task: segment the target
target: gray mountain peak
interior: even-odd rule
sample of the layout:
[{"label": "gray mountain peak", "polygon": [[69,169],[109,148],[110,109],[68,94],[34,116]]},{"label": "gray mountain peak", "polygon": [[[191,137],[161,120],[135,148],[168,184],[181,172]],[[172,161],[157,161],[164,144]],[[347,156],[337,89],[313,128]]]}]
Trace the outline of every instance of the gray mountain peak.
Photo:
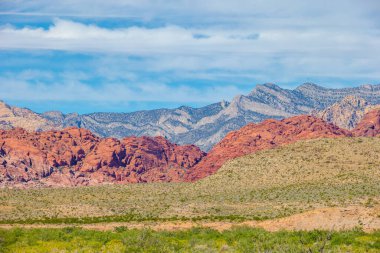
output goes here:
[{"label": "gray mountain peak", "polygon": [[[163,109],[139,111],[128,113],[94,113],[82,115],[74,114],[63,114],[59,112],[48,112],[41,114],[27,112],[28,118],[32,117],[37,122],[28,129],[36,125],[39,129],[60,128],[71,126],[86,128],[100,136],[110,136],[118,138],[133,135],[140,136],[144,135],[151,136],[161,135],[167,137],[170,141],[182,144],[196,144],[204,150],[208,150],[225,136],[229,131],[235,130],[251,122],[260,122],[269,118],[280,119],[301,114],[308,114],[314,111],[320,111],[340,101],[347,96],[355,95],[365,100],[369,104],[380,104],[380,85],[363,85],[358,87],[338,89],[325,88],[312,83],[305,83],[292,90],[283,88],[272,83],[257,85],[249,94],[235,96],[230,102],[223,101],[198,108],[183,106],[173,109]],[[9,127],[9,124],[13,126],[13,122],[18,122],[17,126],[22,125],[25,121],[19,120],[21,114],[13,114],[11,123],[3,121],[3,125]],[[4,109],[4,113],[9,112]]]}]

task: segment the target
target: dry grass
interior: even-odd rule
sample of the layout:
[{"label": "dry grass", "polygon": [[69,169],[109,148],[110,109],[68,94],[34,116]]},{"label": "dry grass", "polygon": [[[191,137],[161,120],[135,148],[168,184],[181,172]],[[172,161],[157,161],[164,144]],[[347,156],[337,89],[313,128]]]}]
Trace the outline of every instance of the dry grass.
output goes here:
[{"label": "dry grass", "polygon": [[380,138],[346,138],[342,139],[325,139],[304,141],[271,150],[264,151],[230,161],[226,164],[214,175],[195,183],[166,183],[115,185],[107,185],[91,187],[43,189],[0,189],[0,221],[5,222],[16,221],[33,222],[33,220],[51,218],[50,222],[66,222],[66,219],[74,217],[109,217],[105,218],[83,219],[82,222],[138,220],[187,219],[193,218],[206,219],[263,219],[281,217],[320,207],[343,206],[355,204],[369,206],[377,205],[380,197]]},{"label": "dry grass", "polygon": [[0,230],[0,252],[9,253],[82,252],[94,253],[105,252],[154,252],[158,253],[181,252],[234,252],[238,253],[245,252],[344,252],[380,252],[380,232],[366,233],[359,230],[336,232],[317,231],[301,232],[267,232],[261,229],[255,229],[244,227],[235,228],[221,232],[210,229],[199,228],[177,231],[154,231],[147,229],[137,230],[120,227],[113,231],[100,231],[86,230],[70,227],[58,229],[20,229]]}]

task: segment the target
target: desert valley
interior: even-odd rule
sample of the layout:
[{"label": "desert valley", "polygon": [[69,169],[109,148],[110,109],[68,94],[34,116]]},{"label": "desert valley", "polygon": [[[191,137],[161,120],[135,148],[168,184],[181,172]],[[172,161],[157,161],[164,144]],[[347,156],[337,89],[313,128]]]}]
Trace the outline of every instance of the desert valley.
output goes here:
[{"label": "desert valley", "polygon": [[380,253],[380,14],[380,0],[345,0],[323,1],[291,0],[106,0],[16,0],[0,0],[0,253],[297,253]]},{"label": "desert valley", "polygon": [[[120,228],[180,231],[191,228],[202,227],[224,231],[236,227],[250,227],[269,231],[294,230],[343,230],[360,228],[367,232],[377,231],[380,227],[380,159],[380,107],[377,103],[379,96],[368,92],[376,91],[380,86],[366,86],[347,90],[326,90],[327,95],[312,101],[319,107],[307,109],[309,113],[286,117],[291,103],[296,103],[284,95],[295,91],[268,89],[265,95],[262,91],[261,108],[265,107],[268,113],[265,120],[247,124],[228,133],[206,153],[192,143],[179,145],[170,141],[164,136],[148,136],[102,137],[81,126],[64,126],[53,123],[40,114],[27,109],[12,107],[3,103],[0,116],[4,130],[0,130],[0,215],[2,228],[18,227],[56,229],[74,225],[83,229],[108,231]],[[244,117],[247,110],[256,115],[257,102],[252,98],[254,105],[234,114],[234,118]],[[282,119],[271,119],[274,110]],[[363,98],[349,93],[363,91]],[[180,115],[180,107],[171,114]],[[52,128],[42,130],[41,125]],[[169,118],[164,126],[173,121]]]}]

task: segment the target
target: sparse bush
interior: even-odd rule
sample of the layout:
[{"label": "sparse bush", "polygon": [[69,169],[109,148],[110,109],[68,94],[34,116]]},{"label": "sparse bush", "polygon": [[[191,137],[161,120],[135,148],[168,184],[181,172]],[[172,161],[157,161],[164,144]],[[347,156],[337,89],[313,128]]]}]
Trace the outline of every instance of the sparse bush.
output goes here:
[{"label": "sparse bush", "polygon": [[209,219],[214,220],[232,220],[267,219],[286,216],[319,207],[351,205],[355,204],[373,206],[378,204],[380,188],[380,142],[378,138],[342,138],[307,141],[260,152],[233,160],[224,165],[216,174],[195,183],[161,183],[118,185],[108,185],[89,187],[43,189],[0,189],[0,223],[54,223],[75,224],[107,222],[135,222],[189,220]]},{"label": "sparse bush", "polygon": [[230,252],[379,252],[380,248],[379,240],[380,232],[365,233],[359,229],[350,231],[332,232],[322,231],[300,232],[267,232],[261,229],[255,229],[243,227],[239,227],[221,232],[210,229],[196,228],[174,232],[164,231],[159,232],[145,229],[140,230],[132,229],[121,229],[117,231],[94,231],[75,228],[69,230],[65,229],[20,229],[0,230],[0,252],[103,252],[221,252],[225,251]]}]

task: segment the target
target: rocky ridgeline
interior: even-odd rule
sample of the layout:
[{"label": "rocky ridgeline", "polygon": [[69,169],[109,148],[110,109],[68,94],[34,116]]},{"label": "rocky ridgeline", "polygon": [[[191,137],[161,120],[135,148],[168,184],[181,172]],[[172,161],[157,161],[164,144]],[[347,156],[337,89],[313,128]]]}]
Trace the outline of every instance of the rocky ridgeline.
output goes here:
[{"label": "rocky ridgeline", "polygon": [[177,182],[198,180],[214,173],[228,160],[258,151],[308,139],[368,136],[373,137],[380,135],[380,110],[375,109],[365,114],[360,123],[351,131],[340,128],[319,118],[308,115],[296,116],[281,120],[267,120],[258,124],[251,123],[240,129],[231,132],[206,155],[198,147],[191,145],[181,146],[171,143],[163,137],[128,137],[121,140],[110,138],[99,138],[88,130],[73,127],[59,131],[31,132],[18,128],[0,131],[0,186],[64,186],[93,185],[107,183]]},{"label": "rocky ridgeline", "polygon": [[379,105],[372,105],[362,98],[357,96],[347,96],[342,100],[323,110],[318,112],[313,112],[314,115],[321,118],[326,121],[332,123],[337,126],[342,128],[351,130],[351,129],[355,128],[358,124],[363,118],[366,113],[372,110],[379,109],[380,107]]},{"label": "rocky ridgeline", "polygon": [[[293,90],[284,89],[274,84],[264,84],[255,86],[252,92],[247,95],[239,95],[229,102],[224,101],[199,108],[193,108],[184,106],[174,109],[165,109],[141,111],[129,113],[94,113],[83,115],[79,115],[75,113],[65,115],[60,112],[49,112],[42,114],[37,114],[24,108],[25,114],[13,112],[12,119],[4,115],[0,109],[0,127],[6,128],[17,127],[23,127],[29,130],[61,129],[72,126],[89,129],[95,134],[101,137],[113,137],[122,139],[126,136],[165,136],[172,142],[180,144],[195,144],[203,150],[209,150],[229,132],[240,128],[251,122],[257,123],[269,118],[280,119],[303,114],[309,114],[313,111],[321,111],[351,95],[355,95],[363,99],[370,105],[380,104],[380,85],[365,85],[353,88],[335,89],[328,89],[312,84],[304,84]],[[9,107],[12,112],[18,109]],[[350,128],[352,123],[346,127]],[[0,108],[5,106],[0,104]],[[28,120],[24,120],[27,115]]]},{"label": "rocky ridgeline", "polygon": [[6,104],[2,101],[0,101],[0,129],[10,129],[18,127],[23,128],[29,131],[49,130],[56,127],[53,122],[49,120],[44,118],[43,116],[25,108],[12,107]]},{"label": "rocky ridgeline", "polygon": [[186,176],[186,181],[194,181],[203,178],[216,172],[226,161],[261,150],[273,148],[277,146],[293,143],[301,140],[321,138],[358,137],[373,137],[380,136],[380,109],[374,109],[365,114],[362,119],[352,131],[340,128],[319,118],[307,115],[296,116],[279,121],[277,120],[267,120],[258,124],[251,123],[240,129],[231,132],[208,153],[204,159],[189,170]]},{"label": "rocky ridgeline", "polygon": [[321,138],[334,138],[350,136],[352,135],[350,131],[339,128],[316,117],[305,115],[288,118],[280,121],[276,120],[267,120],[258,124],[251,123],[240,129],[229,133],[226,137],[213,148],[204,159],[188,172],[186,179],[189,181],[194,181],[215,173],[225,162],[231,159],[253,153],[260,150],[269,149],[282,145],[293,143],[301,140]]}]

